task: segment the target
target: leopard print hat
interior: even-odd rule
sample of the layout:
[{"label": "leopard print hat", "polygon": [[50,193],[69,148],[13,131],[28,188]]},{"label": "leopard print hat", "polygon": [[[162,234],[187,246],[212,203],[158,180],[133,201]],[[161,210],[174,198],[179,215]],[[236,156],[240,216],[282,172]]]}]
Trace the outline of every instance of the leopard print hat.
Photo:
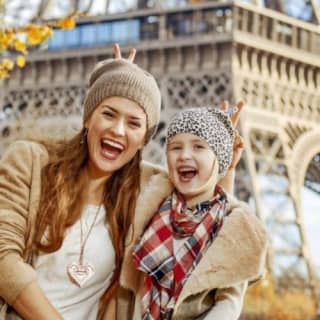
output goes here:
[{"label": "leopard print hat", "polygon": [[233,151],[234,131],[229,116],[224,112],[216,108],[198,107],[200,108],[191,108],[183,110],[175,115],[169,125],[166,140],[167,142],[174,136],[181,133],[191,133],[205,140],[213,150],[219,162],[219,173],[220,177],[225,175],[233,156]]}]

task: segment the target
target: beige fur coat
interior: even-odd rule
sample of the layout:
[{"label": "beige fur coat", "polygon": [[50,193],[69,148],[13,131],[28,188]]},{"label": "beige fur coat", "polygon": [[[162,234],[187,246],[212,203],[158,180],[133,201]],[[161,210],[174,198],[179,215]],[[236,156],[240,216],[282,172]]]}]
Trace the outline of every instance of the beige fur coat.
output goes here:
[{"label": "beige fur coat", "polygon": [[[214,299],[214,289],[232,287],[247,281],[255,281],[263,274],[267,247],[266,231],[259,219],[251,213],[247,205],[228,195],[229,200],[228,209],[229,214],[225,219],[224,224],[219,234],[187,281],[177,301],[174,312],[173,319],[194,319],[212,306]],[[134,297],[139,294],[139,290],[141,286],[141,273],[136,270],[131,257],[134,244],[137,242],[147,224],[163,199],[167,197],[173,189],[165,173],[160,173],[151,177],[148,185],[142,191],[136,209],[135,221],[127,238],[127,247],[120,280],[121,286],[134,294],[130,294],[123,289],[119,299],[118,314],[117,320],[132,319],[135,313],[134,320],[139,320],[139,313],[136,309],[141,305],[134,302]]]}]

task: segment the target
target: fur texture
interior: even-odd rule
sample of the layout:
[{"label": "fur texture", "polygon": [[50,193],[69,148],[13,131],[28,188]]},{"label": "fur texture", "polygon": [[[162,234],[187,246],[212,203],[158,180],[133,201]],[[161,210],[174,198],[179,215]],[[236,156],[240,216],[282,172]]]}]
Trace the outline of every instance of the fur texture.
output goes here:
[{"label": "fur texture", "polygon": [[[225,219],[224,224],[218,236],[191,275],[181,293],[176,305],[176,312],[184,301],[193,296],[207,291],[211,291],[216,288],[224,288],[233,286],[241,283],[245,281],[254,281],[263,275],[267,246],[267,242],[266,231],[259,219],[249,211],[248,206],[229,195],[228,215]],[[139,289],[140,281],[140,273],[136,270],[132,260],[132,248],[142,234],[149,221],[161,202],[172,191],[173,187],[168,179],[166,173],[162,173],[152,176],[149,182],[142,190],[137,202],[136,213],[133,227],[127,239],[127,247],[125,255],[123,267],[120,279],[120,284],[125,288],[130,289],[137,293]]]}]

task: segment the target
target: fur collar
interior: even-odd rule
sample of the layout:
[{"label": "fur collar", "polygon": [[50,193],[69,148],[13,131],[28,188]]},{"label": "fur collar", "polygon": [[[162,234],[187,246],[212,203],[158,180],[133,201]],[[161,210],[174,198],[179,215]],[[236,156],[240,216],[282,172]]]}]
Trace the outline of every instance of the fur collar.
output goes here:
[{"label": "fur collar", "polygon": [[[225,219],[224,224],[219,234],[199,263],[187,281],[179,297],[176,307],[185,299],[189,296],[201,292],[218,288],[229,287],[240,283],[244,281],[252,281],[258,278],[263,272],[267,245],[266,232],[260,221],[256,216],[249,212],[249,208],[244,204],[229,195],[228,215]],[[136,270],[131,257],[134,244],[138,241],[144,230],[147,224],[163,199],[167,197],[173,189],[172,185],[163,171],[161,173],[151,176],[148,183],[143,186],[137,203],[134,223],[126,239],[126,249],[120,282],[123,287],[128,288],[136,292],[139,287],[139,273],[133,271]]]}]

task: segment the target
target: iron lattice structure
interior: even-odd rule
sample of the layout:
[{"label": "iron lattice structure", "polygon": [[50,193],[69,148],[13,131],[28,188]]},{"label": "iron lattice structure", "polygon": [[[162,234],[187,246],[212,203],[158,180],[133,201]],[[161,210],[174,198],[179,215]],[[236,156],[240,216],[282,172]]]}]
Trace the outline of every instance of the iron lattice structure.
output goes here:
[{"label": "iron lattice structure", "polygon": [[[69,36],[58,33],[49,44],[49,50],[31,53],[26,68],[15,70],[1,89],[0,104],[0,153],[13,140],[21,136],[30,128],[36,126],[50,132],[54,130],[66,135],[71,128],[80,128],[82,107],[88,75],[97,61],[112,56],[112,41],[120,41],[125,52],[133,45],[138,51],[136,62],[156,76],[162,92],[163,100],[162,118],[157,134],[143,155],[156,163],[164,163],[163,147],[168,120],[178,111],[189,106],[212,105],[216,106],[226,99],[233,103],[240,98],[244,98],[247,104],[239,127],[245,140],[246,152],[238,171],[236,183],[238,196],[251,204],[270,230],[271,247],[268,262],[275,274],[290,270],[308,277],[310,288],[319,296],[319,285],[318,276],[311,257],[304,221],[301,194],[303,185],[320,196],[320,30],[313,24],[301,21],[263,7],[231,1],[212,1],[207,3],[175,9],[147,9],[112,15],[83,18]],[[318,17],[315,11],[313,17]]]}]

